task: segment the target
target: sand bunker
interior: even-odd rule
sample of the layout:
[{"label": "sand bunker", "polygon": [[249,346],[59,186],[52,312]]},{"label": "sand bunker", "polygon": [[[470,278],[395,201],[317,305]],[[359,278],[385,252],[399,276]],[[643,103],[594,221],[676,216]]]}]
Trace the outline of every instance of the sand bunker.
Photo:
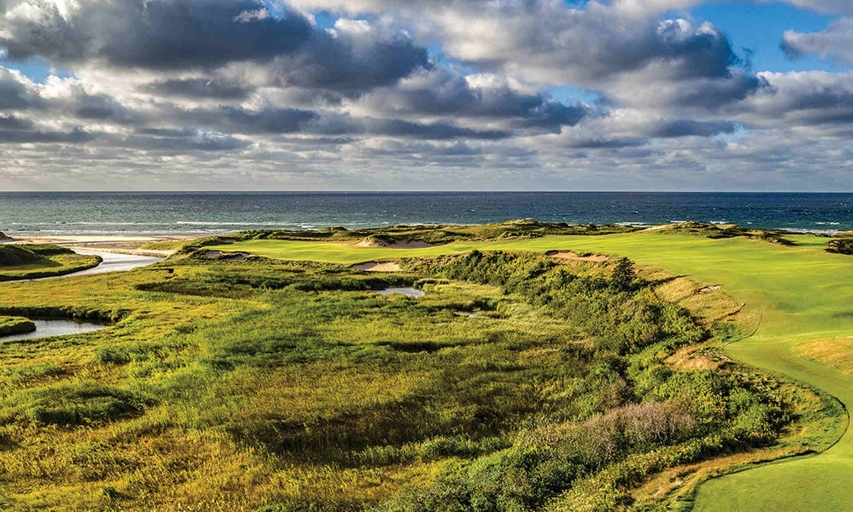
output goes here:
[{"label": "sand bunker", "polygon": [[208,259],[224,259],[230,261],[244,261],[248,259],[257,258],[257,256],[252,254],[246,253],[225,253],[221,251],[215,250],[209,250],[205,252],[204,257]]},{"label": "sand bunker", "polygon": [[390,243],[378,237],[369,237],[356,244],[357,247],[366,248],[378,248],[401,249],[420,249],[438,246],[443,244],[435,244],[423,241],[415,240],[411,240],[397,241]]},{"label": "sand bunker", "polygon": [[369,263],[364,263],[353,265],[352,268],[358,270],[374,272],[396,272],[401,271],[401,267],[396,262],[367,262]]},{"label": "sand bunker", "polygon": [[550,251],[546,253],[546,255],[554,258],[567,260],[578,261],[595,262],[599,263],[608,261],[609,257],[602,255],[581,256],[572,252],[566,252]]},{"label": "sand bunker", "polygon": [[711,357],[700,354],[698,347],[687,347],[680,350],[665,360],[666,364],[673,368],[683,370],[717,370],[729,363],[730,359],[724,356]]},{"label": "sand bunker", "polygon": [[720,285],[712,285],[700,289],[699,292],[702,293],[707,293],[711,292],[716,291],[722,288],[722,286]]}]

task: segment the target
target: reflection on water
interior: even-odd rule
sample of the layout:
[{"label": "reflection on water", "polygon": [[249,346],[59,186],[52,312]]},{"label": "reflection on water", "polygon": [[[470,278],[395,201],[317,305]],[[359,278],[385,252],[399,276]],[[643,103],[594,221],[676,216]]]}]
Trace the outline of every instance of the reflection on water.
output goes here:
[{"label": "reflection on water", "polygon": [[377,292],[383,295],[400,294],[416,298],[420,298],[426,296],[424,291],[412,288],[388,288]]},{"label": "reflection on water", "polygon": [[93,255],[100,256],[103,261],[96,267],[67,275],[44,278],[35,280],[57,279],[80,276],[113,272],[128,271],[140,267],[146,266],[163,261],[163,258],[145,256],[121,254],[78,249],[73,249],[77,254],[86,255]]},{"label": "reflection on water", "polygon": [[36,326],[36,331],[29,333],[6,336],[0,336],[0,342],[20,340],[46,338],[46,337],[85,333],[94,331],[106,328],[107,326],[88,323],[80,323],[69,320],[33,320]]}]

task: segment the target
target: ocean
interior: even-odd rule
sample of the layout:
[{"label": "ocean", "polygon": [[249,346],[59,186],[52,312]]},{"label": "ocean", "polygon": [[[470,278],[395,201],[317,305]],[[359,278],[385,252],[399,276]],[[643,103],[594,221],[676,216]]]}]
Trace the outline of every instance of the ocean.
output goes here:
[{"label": "ocean", "polygon": [[841,230],[853,230],[853,194],[713,193],[502,192],[415,193],[311,193],[307,192],[235,193],[12,193],[0,193],[0,230],[10,236],[23,235],[203,235],[255,229],[309,229],[327,226],[352,228],[401,224],[475,224],[525,218],[574,224],[619,224],[648,225],[687,221],[732,223],[759,228],[780,228],[811,232],[831,233]]}]

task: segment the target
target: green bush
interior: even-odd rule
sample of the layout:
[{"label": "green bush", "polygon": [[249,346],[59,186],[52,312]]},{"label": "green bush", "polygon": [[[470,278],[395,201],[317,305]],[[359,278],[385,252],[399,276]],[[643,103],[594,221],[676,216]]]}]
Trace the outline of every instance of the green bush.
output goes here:
[{"label": "green bush", "polygon": [[33,332],[36,330],[36,324],[27,318],[19,317],[10,317],[0,316],[0,337]]},{"label": "green bush", "polygon": [[30,420],[42,423],[71,426],[97,423],[114,420],[131,413],[140,412],[151,401],[129,392],[104,386],[92,381],[78,381],[47,387],[34,388],[15,393],[13,401],[26,415]]}]

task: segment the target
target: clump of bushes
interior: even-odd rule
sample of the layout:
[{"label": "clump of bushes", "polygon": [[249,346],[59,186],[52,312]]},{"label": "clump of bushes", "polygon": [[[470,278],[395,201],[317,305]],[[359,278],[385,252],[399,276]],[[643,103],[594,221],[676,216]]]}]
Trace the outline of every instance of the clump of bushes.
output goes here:
[{"label": "clump of bushes", "polygon": [[126,415],[140,412],[145,406],[154,403],[150,400],[127,391],[101,385],[94,381],[74,381],[53,386],[28,389],[13,394],[13,401],[25,415],[29,419],[40,423],[67,426],[86,425],[114,420]]},{"label": "clump of bushes", "polygon": [[637,276],[629,259],[618,260],[607,272],[570,272],[557,263],[536,255],[475,251],[467,255],[440,258],[418,267],[438,276],[501,286],[507,293],[519,294],[593,338],[589,349],[575,349],[574,357],[581,374],[573,380],[568,395],[546,401],[548,414],[540,413],[532,423],[517,430],[511,447],[468,460],[457,459],[428,489],[406,489],[377,509],[386,512],[429,510],[500,512],[541,509],[559,502],[571,509],[607,510],[631,504],[626,489],[641,483],[650,473],[723,453],[767,445],[775,440],[787,420],[781,396],[776,395],[773,381],[744,372],[700,370],[675,371],[662,362],[680,346],[703,340],[709,334],[696,324],[685,310],[657,298],[649,285]]},{"label": "clump of bushes", "polygon": [[827,244],[827,251],[830,252],[848,255],[853,255],[853,239],[848,239],[838,239],[830,240]]},{"label": "clump of bushes", "polygon": [[0,248],[0,266],[15,266],[28,264],[36,262],[42,259],[41,256],[31,251],[26,249],[22,246],[14,245],[2,245]]}]

